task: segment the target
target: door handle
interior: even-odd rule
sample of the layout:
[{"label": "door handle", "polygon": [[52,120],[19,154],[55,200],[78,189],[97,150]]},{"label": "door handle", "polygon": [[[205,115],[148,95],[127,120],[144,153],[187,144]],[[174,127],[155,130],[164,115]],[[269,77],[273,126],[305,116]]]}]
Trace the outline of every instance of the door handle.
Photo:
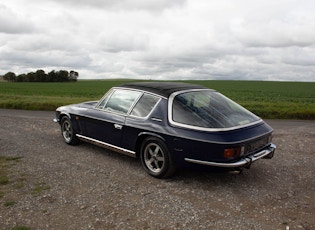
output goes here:
[{"label": "door handle", "polygon": [[114,124],[114,127],[119,130],[121,130],[123,126],[119,124]]}]

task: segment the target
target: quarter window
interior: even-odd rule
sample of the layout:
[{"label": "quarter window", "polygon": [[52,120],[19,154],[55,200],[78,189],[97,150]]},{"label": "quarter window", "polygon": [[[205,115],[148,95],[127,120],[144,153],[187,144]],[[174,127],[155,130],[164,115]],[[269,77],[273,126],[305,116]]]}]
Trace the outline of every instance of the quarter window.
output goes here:
[{"label": "quarter window", "polygon": [[144,117],[148,116],[156,104],[158,102],[159,98],[153,95],[147,94],[143,94],[142,96],[137,103],[131,113],[131,115],[140,117]]}]

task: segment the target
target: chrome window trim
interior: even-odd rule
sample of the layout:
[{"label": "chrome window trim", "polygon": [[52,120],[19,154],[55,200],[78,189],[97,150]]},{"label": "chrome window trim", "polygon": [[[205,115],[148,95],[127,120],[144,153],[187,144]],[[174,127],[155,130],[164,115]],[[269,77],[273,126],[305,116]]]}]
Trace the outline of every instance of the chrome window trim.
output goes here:
[{"label": "chrome window trim", "polygon": [[161,98],[167,99],[168,98],[161,95],[145,90],[131,88],[125,87],[114,87],[111,89],[115,90],[113,89],[122,89],[127,90],[140,92],[150,94],[158,97]]},{"label": "chrome window trim", "polygon": [[[114,89],[113,89],[111,94],[110,96],[104,105],[103,109],[102,109],[103,111],[116,113],[122,115],[128,115],[133,107],[134,107],[135,104],[143,94],[143,92],[138,90],[131,90],[127,88],[116,88]],[[107,104],[110,100],[115,92],[120,91],[118,90],[125,91],[133,91],[139,93],[139,94],[136,99],[134,99],[127,112],[126,113],[121,111],[122,112],[115,110],[110,110],[105,108]]]},{"label": "chrome window trim", "polygon": [[243,125],[236,126],[227,128],[207,128],[190,125],[185,124],[173,121],[172,116],[173,118],[173,114],[172,110],[174,98],[178,95],[184,93],[191,92],[206,91],[217,92],[217,91],[210,89],[193,89],[191,90],[184,90],[175,92],[170,95],[168,103],[168,120],[170,124],[171,125],[177,127],[201,131],[217,132],[224,131],[230,131],[242,128],[251,126],[262,122],[262,119],[256,116],[257,115],[253,114],[258,118],[259,118],[257,121],[253,122]]},{"label": "chrome window trim", "polygon": [[[148,91],[136,89],[121,87],[113,87],[101,98],[94,108],[95,110],[99,110],[102,111],[119,115],[127,116],[135,118],[146,119],[148,119],[151,114],[163,98],[167,100],[167,98],[162,96],[158,94],[153,93]],[[127,113],[120,113],[116,111],[112,111],[107,109],[104,109],[108,101],[111,97],[111,95],[117,90],[122,90],[135,91],[140,93],[140,94],[136,100],[134,102],[130,108]],[[159,99],[148,115],[146,117],[142,117],[133,115],[130,114],[133,109],[137,103],[143,95],[143,94],[147,94],[152,95],[158,98],[160,98]],[[109,96],[107,100],[102,108],[98,108],[98,107],[106,96]],[[92,118],[94,117],[89,117]],[[103,119],[98,119],[101,120]]]},{"label": "chrome window trim", "polygon": [[126,115],[130,115],[131,112],[137,103],[143,95],[144,93],[140,91],[136,91],[140,93],[136,99],[134,101],[130,107],[127,113],[126,114]]},{"label": "chrome window trim", "polygon": [[[107,111],[105,112],[113,113],[121,115],[123,115],[127,116],[133,108],[136,103],[141,97],[143,94],[143,92],[139,90],[134,90],[126,88],[117,87],[113,87],[106,93],[96,105],[94,108],[94,109],[102,111]],[[138,97],[134,100],[127,112],[127,113],[120,112],[113,110],[109,110],[105,108],[105,107],[112,96],[117,90],[134,91],[139,92],[139,93]],[[107,97],[108,96],[109,96],[106,101],[102,107],[103,108],[99,108],[99,106],[103,101],[103,99]]]},{"label": "chrome window trim", "polygon": [[[142,119],[144,120],[148,119],[158,105],[162,99],[161,97],[157,96],[158,95],[150,94],[152,95],[158,97],[158,101],[156,102],[154,106],[151,110],[147,116],[143,117],[139,116],[131,115],[131,113],[134,107],[132,109],[129,114],[129,117]],[[148,94],[150,93],[148,93],[146,92],[141,95]],[[140,100],[141,96],[140,98],[137,100]],[[136,105],[135,103],[134,106]]]},{"label": "chrome window trim", "polygon": [[[113,94],[114,90],[113,88],[111,89],[106,93],[104,95],[95,106],[94,108],[98,110],[104,110],[104,108],[112,94]],[[102,108],[99,108],[99,106],[107,96],[109,96],[104,104]]]}]

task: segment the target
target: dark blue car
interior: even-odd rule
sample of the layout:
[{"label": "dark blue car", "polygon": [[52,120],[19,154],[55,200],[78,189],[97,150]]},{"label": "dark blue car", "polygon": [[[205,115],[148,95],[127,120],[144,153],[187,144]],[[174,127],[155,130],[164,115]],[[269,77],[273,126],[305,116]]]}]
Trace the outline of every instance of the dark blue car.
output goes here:
[{"label": "dark blue car", "polygon": [[76,144],[80,141],[86,141],[121,153],[140,158],[145,171],[155,177],[161,178],[171,176],[177,167],[200,166],[220,167],[230,170],[239,170],[243,168],[249,168],[253,162],[261,158],[273,158],[276,146],[271,142],[273,129],[258,117],[231,100],[214,90],[197,85],[169,82],[139,82],[126,84],[110,89],[101,100],[59,107],[56,111],[56,117],[54,121],[60,123],[62,136],[67,144]]}]

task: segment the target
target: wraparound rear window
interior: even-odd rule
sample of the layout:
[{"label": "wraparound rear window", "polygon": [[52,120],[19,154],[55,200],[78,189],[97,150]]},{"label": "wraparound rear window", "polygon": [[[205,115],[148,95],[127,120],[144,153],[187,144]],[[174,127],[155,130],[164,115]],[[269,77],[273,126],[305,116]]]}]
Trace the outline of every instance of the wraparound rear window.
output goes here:
[{"label": "wraparound rear window", "polygon": [[173,123],[193,127],[209,129],[226,129],[246,125],[260,120],[261,119],[244,108],[216,91],[206,90],[197,90],[195,91],[190,91],[179,93],[172,95],[170,99],[171,103],[170,110],[171,108],[171,118]]}]

